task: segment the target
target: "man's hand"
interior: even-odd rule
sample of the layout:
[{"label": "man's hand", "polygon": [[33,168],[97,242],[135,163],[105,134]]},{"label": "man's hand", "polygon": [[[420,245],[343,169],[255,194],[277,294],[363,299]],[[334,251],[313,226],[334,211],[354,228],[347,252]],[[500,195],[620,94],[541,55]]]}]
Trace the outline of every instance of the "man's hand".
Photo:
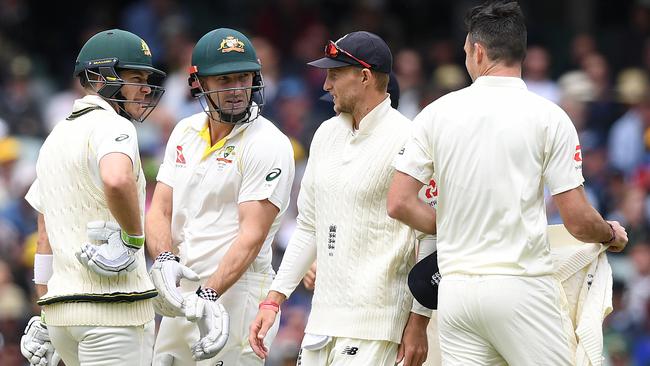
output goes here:
[{"label": "man's hand", "polygon": [[623,251],[626,245],[627,245],[628,239],[626,231],[624,227],[620,225],[619,221],[607,221],[610,225],[612,229],[613,235],[613,239],[609,245],[608,251],[615,252],[619,252]]},{"label": "man's hand", "polygon": [[191,348],[193,359],[197,361],[211,358],[217,355],[227,342],[229,334],[229,316],[222,304],[217,303],[218,295],[215,291],[209,288],[199,288],[196,293],[190,295],[185,298],[185,315],[189,321],[196,322],[199,328],[200,334],[200,339]]},{"label": "man's hand", "polygon": [[308,290],[312,290],[313,291],[315,287],[316,276],[316,272],[317,266],[315,261],[310,267],[310,268],[307,272],[303,278],[303,283],[304,287]]},{"label": "man's hand", "polygon": [[262,359],[265,359],[268,355],[268,350],[264,344],[264,339],[270,328],[274,325],[277,315],[277,311],[267,308],[263,308],[259,310],[255,319],[251,324],[249,330],[249,344],[256,355]]},{"label": "man's hand", "polygon": [[196,273],[187,267],[179,263],[179,258],[170,252],[164,252],[159,254],[151,268],[150,275],[152,281],[158,292],[158,296],[153,299],[154,308],[157,314],[169,317],[184,316],[185,314],[183,307],[184,299],[177,287],[179,286],[181,277],[194,281],[198,281],[199,277]]},{"label": "man's hand", "polygon": [[54,366],[58,365],[60,358],[50,341],[50,339],[47,327],[42,322],[40,316],[33,316],[30,320],[20,341],[20,347],[22,355],[29,361],[30,365],[46,366],[47,365]]},{"label": "man's hand", "polygon": [[403,366],[421,366],[426,360],[428,350],[427,335],[426,330],[429,320],[427,317],[413,313],[411,313],[403,333],[402,341],[399,347],[396,363],[404,361]]},{"label": "man's hand", "polygon": [[87,235],[89,240],[94,241],[103,242],[102,244],[96,245],[92,243],[87,243],[83,244],[80,251],[75,254],[80,263],[92,271],[100,275],[108,277],[115,277],[120,273],[133,271],[137,266],[136,258],[135,254],[138,249],[126,243],[123,239],[124,236],[119,226],[115,222],[94,221],[87,224]]}]

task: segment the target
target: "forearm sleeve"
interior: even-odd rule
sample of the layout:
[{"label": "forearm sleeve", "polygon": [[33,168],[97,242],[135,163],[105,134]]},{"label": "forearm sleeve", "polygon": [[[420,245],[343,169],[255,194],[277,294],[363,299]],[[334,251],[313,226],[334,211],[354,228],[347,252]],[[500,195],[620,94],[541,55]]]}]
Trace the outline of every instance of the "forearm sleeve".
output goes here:
[{"label": "forearm sleeve", "polygon": [[270,289],[282,293],[288,298],[300,282],[316,258],[316,249],[315,232],[298,227],[290,240],[279,269]]}]

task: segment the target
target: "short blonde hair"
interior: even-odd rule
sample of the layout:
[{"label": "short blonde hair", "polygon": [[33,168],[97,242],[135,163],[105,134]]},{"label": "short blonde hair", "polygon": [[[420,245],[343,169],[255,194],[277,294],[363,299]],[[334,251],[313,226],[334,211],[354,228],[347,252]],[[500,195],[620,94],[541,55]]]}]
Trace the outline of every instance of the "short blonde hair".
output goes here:
[{"label": "short blonde hair", "polygon": [[389,82],[390,77],[389,74],[371,70],[371,74],[372,73],[376,80],[376,86],[377,90],[383,92],[387,92],[387,90]]}]

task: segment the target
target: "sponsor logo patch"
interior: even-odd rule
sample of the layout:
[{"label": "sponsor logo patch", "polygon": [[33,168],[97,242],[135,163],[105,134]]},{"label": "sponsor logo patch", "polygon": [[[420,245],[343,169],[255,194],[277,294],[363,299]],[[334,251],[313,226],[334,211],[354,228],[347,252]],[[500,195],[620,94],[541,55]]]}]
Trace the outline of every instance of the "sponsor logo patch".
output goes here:
[{"label": "sponsor logo patch", "polygon": [[278,177],[281,173],[281,169],[279,168],[274,168],[268,173],[265,179],[268,182],[272,181]]},{"label": "sponsor logo patch", "polygon": [[181,145],[177,145],[176,148],[176,163],[179,164],[185,165],[186,163],[185,156],[184,158],[183,152],[183,148]]}]

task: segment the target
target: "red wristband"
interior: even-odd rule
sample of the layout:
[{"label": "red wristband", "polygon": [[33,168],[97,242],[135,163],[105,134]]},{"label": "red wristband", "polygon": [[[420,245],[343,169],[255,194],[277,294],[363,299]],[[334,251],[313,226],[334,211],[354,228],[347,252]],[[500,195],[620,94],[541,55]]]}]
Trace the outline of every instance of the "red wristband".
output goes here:
[{"label": "red wristband", "polygon": [[267,309],[275,311],[277,313],[279,312],[280,306],[279,304],[273,301],[269,300],[265,300],[259,304],[259,309]]}]

